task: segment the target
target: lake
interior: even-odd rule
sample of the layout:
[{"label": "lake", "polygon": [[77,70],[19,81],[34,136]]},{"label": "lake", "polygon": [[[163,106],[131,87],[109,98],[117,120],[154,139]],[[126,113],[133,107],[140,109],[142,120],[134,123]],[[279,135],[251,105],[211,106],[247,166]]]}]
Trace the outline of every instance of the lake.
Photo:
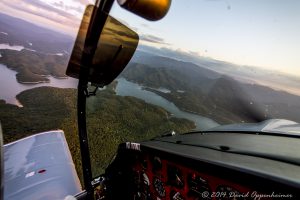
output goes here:
[{"label": "lake", "polygon": [[20,106],[22,106],[18,101],[16,98],[16,95],[23,91],[34,88],[44,86],[48,86],[62,88],[77,88],[78,82],[78,80],[73,78],[62,79],[58,79],[51,76],[47,77],[50,81],[50,83],[27,84],[21,84],[17,82],[16,77],[17,72],[13,70],[9,69],[4,65],[0,63],[0,99],[4,99],[7,103],[14,104]]},{"label": "lake", "polygon": [[143,100],[148,103],[156,105],[162,107],[169,112],[173,114],[173,116],[180,118],[185,118],[195,122],[196,128],[196,129],[200,129],[202,130],[207,129],[218,126],[219,124],[214,121],[210,119],[205,117],[180,110],[175,104],[158,95],[155,93],[145,90],[143,90],[141,86],[135,83],[128,81],[124,78],[120,78],[116,80],[118,80],[118,84],[116,88],[116,91],[117,95],[124,96],[132,96]]},{"label": "lake", "polygon": [[[118,78],[118,84],[116,88],[116,94],[122,96],[132,96],[143,100],[148,103],[162,107],[169,112],[172,113],[172,116],[180,118],[185,118],[195,122],[196,128],[202,130],[214,127],[218,125],[216,122],[208,118],[203,117],[199,115],[194,114],[182,111],[176,107],[173,103],[158,95],[152,92],[143,89],[143,86],[137,84],[129,81],[123,78]],[[21,84],[17,82],[16,77],[17,72],[13,70],[9,69],[4,65],[0,63],[0,99],[4,99],[8,103],[17,105],[21,107],[22,106],[18,100],[16,99],[16,95],[23,91],[34,88],[44,86],[48,86],[60,88],[77,88],[78,80],[71,78],[63,79],[59,79],[49,76],[50,83],[28,84]]]},{"label": "lake", "polygon": [[23,47],[25,46],[14,45],[10,46],[12,45],[6,44],[0,44],[0,49],[6,49],[11,50],[20,51],[25,48]]}]

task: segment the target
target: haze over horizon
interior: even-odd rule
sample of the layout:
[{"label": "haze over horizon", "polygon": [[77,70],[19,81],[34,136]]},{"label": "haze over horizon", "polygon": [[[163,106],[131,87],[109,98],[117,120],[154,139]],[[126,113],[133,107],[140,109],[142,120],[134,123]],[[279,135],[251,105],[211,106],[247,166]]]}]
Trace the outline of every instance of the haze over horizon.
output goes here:
[{"label": "haze over horizon", "polygon": [[[179,50],[173,51],[167,48],[159,49],[141,44],[131,61],[120,76],[140,85],[141,91],[145,87],[174,103],[186,111],[190,111],[211,118],[212,115],[222,121],[229,119],[234,120],[238,116],[244,116],[247,122],[249,109],[258,114],[260,119],[275,118],[285,118],[298,121],[300,92],[300,78],[289,76],[282,76],[275,71],[249,67],[240,66],[227,62],[194,56]],[[23,88],[23,83],[38,83],[43,82],[47,85],[53,82],[52,77],[66,77],[65,72],[75,39],[65,35],[4,14],[0,14],[0,25],[1,43],[7,43],[0,51],[2,56],[0,60],[3,65],[3,73],[2,85],[10,85],[3,82],[9,74],[11,84]],[[171,92],[164,93],[160,88],[164,88]],[[18,92],[9,94],[14,99]],[[16,49],[12,45],[20,45]],[[235,109],[238,104],[239,110]]]},{"label": "haze over horizon", "polygon": [[[299,23],[300,19],[300,13],[296,11],[300,9],[300,2],[291,0],[287,1],[280,0],[272,1],[244,1],[242,2],[234,0],[208,0],[183,2],[173,0],[171,8],[166,18],[157,22],[150,22],[143,19],[122,9],[115,2],[111,14],[138,32],[141,40],[139,44],[160,48],[165,48],[195,56],[207,57],[232,63],[243,66],[244,65],[282,72],[292,75],[300,76],[300,63],[297,52],[300,52],[300,27]],[[92,0],[3,0],[0,4],[2,12],[60,32],[66,33],[74,37],[77,33],[78,28],[85,5],[89,3],[93,3]]]}]

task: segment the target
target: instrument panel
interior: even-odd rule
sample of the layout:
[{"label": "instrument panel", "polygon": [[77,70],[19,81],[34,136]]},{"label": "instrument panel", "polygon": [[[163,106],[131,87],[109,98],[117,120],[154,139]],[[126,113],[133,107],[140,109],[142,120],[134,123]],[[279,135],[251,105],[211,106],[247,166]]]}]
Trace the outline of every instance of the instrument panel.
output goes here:
[{"label": "instrument panel", "polygon": [[139,189],[136,193],[134,199],[177,200],[182,200],[186,199],[197,200],[203,199],[208,200],[213,199],[217,200],[222,199],[251,199],[251,194],[254,190],[248,187],[245,187],[230,181],[219,178],[215,176],[211,175],[186,167],[182,164],[178,164],[154,155],[143,155],[140,161],[135,163],[132,169],[135,173],[135,179]]},{"label": "instrument panel", "polygon": [[[298,192],[291,187],[279,182],[275,182],[268,178],[247,173],[233,168],[215,164],[180,155],[175,154],[147,147],[141,148],[134,143],[127,145],[120,146],[117,155],[114,160],[106,170],[105,176],[106,182],[107,199],[153,200],[224,200],[262,199],[266,200],[271,199],[277,199],[282,197],[286,197],[291,199],[297,196]],[[275,195],[284,195],[279,197]]]}]

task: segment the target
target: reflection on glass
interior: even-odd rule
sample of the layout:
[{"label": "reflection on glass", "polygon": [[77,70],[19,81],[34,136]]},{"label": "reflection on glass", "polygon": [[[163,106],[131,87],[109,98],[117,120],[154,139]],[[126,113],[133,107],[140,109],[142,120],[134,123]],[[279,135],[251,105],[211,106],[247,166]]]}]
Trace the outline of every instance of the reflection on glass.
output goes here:
[{"label": "reflection on glass", "polygon": [[136,14],[148,20],[154,21],[159,20],[164,17],[167,13],[169,9],[171,4],[171,0],[151,0],[153,1],[145,0],[117,0],[120,5],[120,6]]},{"label": "reflection on glass", "polygon": [[[92,61],[92,66],[89,66],[89,75],[88,80],[93,83],[102,86],[109,84],[113,79],[117,77],[122,70],[123,70],[130,60],[138,44],[139,38],[137,34],[133,31],[112,17],[108,16],[104,13],[101,13],[101,16],[108,17],[106,21],[98,42],[96,51]],[[87,34],[87,31],[94,6],[88,6],[85,12],[76,41],[69,64],[67,70],[67,74],[75,78],[79,78],[79,70],[81,66],[82,53],[84,49],[84,45]]]}]

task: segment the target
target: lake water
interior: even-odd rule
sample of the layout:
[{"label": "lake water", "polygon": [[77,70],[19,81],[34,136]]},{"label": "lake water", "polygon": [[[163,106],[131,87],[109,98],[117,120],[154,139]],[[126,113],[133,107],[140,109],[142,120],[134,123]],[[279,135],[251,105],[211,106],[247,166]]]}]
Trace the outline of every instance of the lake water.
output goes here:
[{"label": "lake water", "polygon": [[166,110],[171,113],[176,117],[181,118],[185,118],[195,122],[196,128],[196,129],[200,129],[202,130],[218,126],[219,124],[212,120],[208,118],[198,115],[182,111],[177,108],[176,105],[162,97],[152,92],[145,90],[143,90],[141,86],[132,82],[130,82],[123,78],[119,78],[118,80],[118,84],[116,88],[116,91],[117,95],[124,96],[132,96],[143,100],[149,103],[162,107]]},{"label": "lake water", "polygon": [[58,79],[50,76],[46,78],[50,79],[50,83],[28,84],[21,84],[17,82],[16,77],[17,72],[13,70],[9,69],[4,65],[0,63],[0,99],[4,99],[7,103],[14,104],[20,106],[22,105],[17,101],[16,96],[16,95],[25,90],[43,86],[48,86],[62,88],[77,88],[78,83],[77,79],[70,78],[64,79]]},{"label": "lake water", "polygon": [[0,44],[0,49],[6,49],[10,50],[21,51],[23,49],[25,48],[22,46],[14,45],[12,46],[8,44]]},{"label": "lake water", "polygon": [[[123,78],[118,78],[118,84],[116,90],[117,95],[124,96],[132,96],[143,100],[148,103],[156,105],[162,107],[172,114],[176,117],[181,118],[185,118],[195,122],[196,128],[202,130],[214,127],[218,125],[217,123],[210,119],[194,114],[182,111],[177,108],[173,103],[154,93],[146,90],[143,90],[141,86],[132,82],[130,82]],[[16,77],[17,72],[7,68],[4,64],[0,64],[0,99],[4,99],[8,103],[17,105],[22,106],[18,100],[16,99],[16,95],[25,90],[43,86],[48,86],[62,88],[77,88],[78,80],[73,78],[61,79],[57,79],[52,77],[48,77],[51,83],[27,84],[21,84],[17,82]]]}]

